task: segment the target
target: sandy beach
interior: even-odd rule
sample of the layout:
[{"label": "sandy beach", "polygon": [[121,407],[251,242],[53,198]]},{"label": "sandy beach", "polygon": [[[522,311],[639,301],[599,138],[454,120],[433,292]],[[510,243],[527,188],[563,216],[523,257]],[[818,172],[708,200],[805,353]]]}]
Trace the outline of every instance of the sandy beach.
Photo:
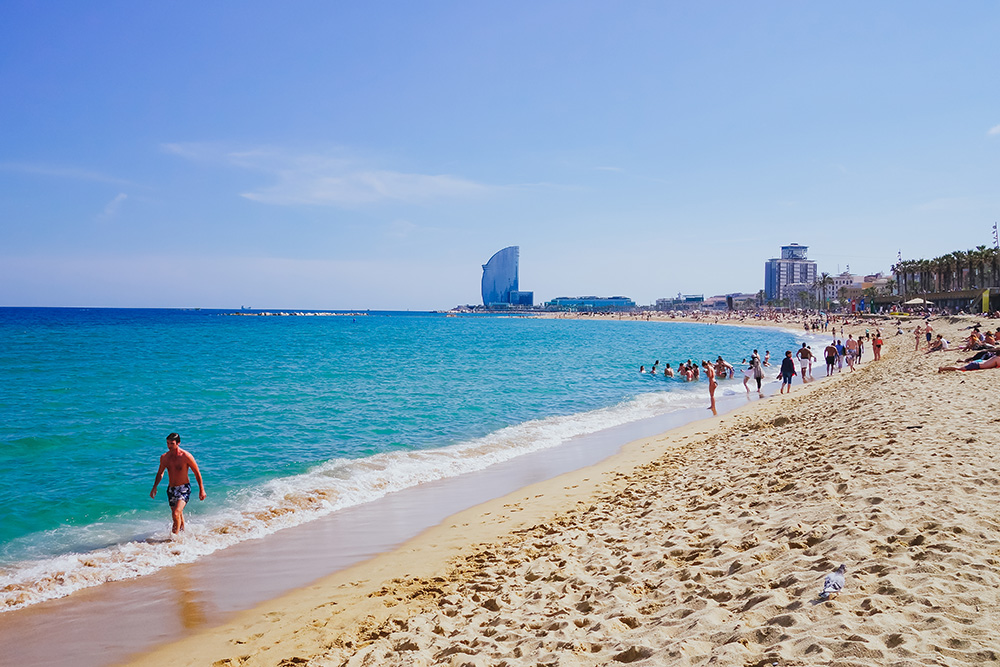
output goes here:
[{"label": "sandy beach", "polygon": [[[792,394],[753,402],[737,412],[697,422],[630,445],[617,457],[456,514],[397,549],[242,614],[232,622],[136,658],[136,665],[775,665],[930,665],[989,664],[1000,659],[998,587],[1000,583],[1000,524],[994,512],[998,483],[997,418],[991,413],[998,376],[995,370],[938,374],[936,369],[969,354],[913,352],[912,323],[902,337],[887,329],[882,361],[874,363],[868,350],[859,368],[804,387],[796,380]],[[825,577],[843,562],[847,569],[845,589],[831,601],[818,598]],[[956,343],[972,320],[936,320],[934,329]]]}]

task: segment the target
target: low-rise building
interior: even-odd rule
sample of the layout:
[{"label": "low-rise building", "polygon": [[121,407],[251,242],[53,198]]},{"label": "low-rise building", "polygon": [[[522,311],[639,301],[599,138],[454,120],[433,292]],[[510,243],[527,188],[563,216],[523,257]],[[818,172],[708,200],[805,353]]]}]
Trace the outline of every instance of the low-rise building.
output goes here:
[{"label": "low-rise building", "polygon": [[676,298],[660,298],[656,300],[655,309],[658,311],[678,311],[701,310],[705,308],[705,299],[703,294],[695,295],[683,295],[679,293]]},{"label": "low-rise building", "polygon": [[622,296],[603,297],[591,296],[582,296],[580,297],[558,297],[553,299],[545,304],[546,308],[552,310],[591,311],[615,311],[632,310],[636,308],[636,304],[632,299]]}]

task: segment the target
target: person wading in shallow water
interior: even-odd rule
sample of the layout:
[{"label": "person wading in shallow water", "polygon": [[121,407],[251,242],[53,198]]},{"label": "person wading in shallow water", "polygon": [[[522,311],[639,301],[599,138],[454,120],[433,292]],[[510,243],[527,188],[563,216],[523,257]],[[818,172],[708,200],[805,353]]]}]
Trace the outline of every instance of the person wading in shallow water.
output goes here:
[{"label": "person wading in shallow water", "polygon": [[709,381],[710,403],[709,409],[712,411],[713,415],[717,415],[715,396],[715,391],[718,385],[715,371],[711,364],[703,360],[702,362],[702,366],[705,370],[706,376]]},{"label": "person wading in shallow water", "polygon": [[206,493],[200,472],[193,456],[188,452],[180,448],[180,436],[176,433],[171,433],[167,438],[168,451],[160,457],[159,468],[150,495],[151,499],[156,497],[157,487],[163,476],[164,471],[168,471],[168,478],[167,499],[172,511],[173,524],[172,533],[177,534],[185,529],[183,510],[190,497],[191,487],[188,473],[189,469],[193,472],[199,487],[199,500],[205,500]]}]

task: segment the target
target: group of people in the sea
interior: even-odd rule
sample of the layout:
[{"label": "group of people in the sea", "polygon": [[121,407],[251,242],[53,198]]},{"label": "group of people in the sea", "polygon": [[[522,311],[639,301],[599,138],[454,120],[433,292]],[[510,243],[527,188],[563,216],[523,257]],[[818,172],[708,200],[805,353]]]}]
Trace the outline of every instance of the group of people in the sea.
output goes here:
[{"label": "group of people in the sea", "polygon": [[[645,365],[640,365],[640,373],[688,382],[700,380],[703,374],[708,379],[711,401],[710,409],[715,410],[715,390],[719,379],[734,379],[737,371],[733,364],[718,355],[715,362],[703,361],[699,364],[689,359],[678,364],[676,370],[667,362],[661,370],[658,359],[647,369]],[[770,351],[766,350],[763,360],[755,348],[749,358],[744,358],[740,364],[746,368],[742,371],[744,386],[749,396],[751,380],[756,383],[757,392],[762,396],[762,381],[766,374],[764,368],[770,366]]]},{"label": "group of people in the sea", "polygon": [[640,366],[640,373],[656,376],[661,376],[665,379],[675,378],[684,381],[696,381],[700,379],[702,371],[706,366],[711,366],[714,374],[722,378],[728,377],[733,378],[735,373],[735,368],[720,355],[713,364],[703,360],[700,365],[688,359],[679,363],[676,369],[672,368],[670,363],[666,363],[661,370],[659,367],[660,361],[656,360],[648,369],[644,365]]},{"label": "group of people in the sea", "polygon": [[[846,340],[837,337],[837,330],[833,328],[834,339],[824,348],[822,357],[816,356],[808,343],[803,342],[800,348],[794,351],[789,350],[784,353],[776,379],[782,381],[780,393],[791,392],[792,378],[798,376],[804,384],[813,381],[813,363],[826,362],[826,376],[841,372],[846,363],[851,372],[860,363],[866,346],[870,345],[874,361],[880,360],[883,343],[881,330],[876,328],[873,333],[869,328],[855,338],[854,333],[848,333]],[[703,361],[699,364],[690,359],[680,362],[675,370],[668,362],[661,369],[659,359],[648,368],[644,365],[639,366],[641,374],[685,381],[698,381],[703,374],[709,381],[711,404],[710,408],[715,414],[715,389],[720,379],[733,379],[737,371],[733,364],[718,355],[715,362]],[[749,396],[753,382],[758,394],[763,397],[762,382],[769,371],[764,370],[772,365],[770,351],[766,349],[763,359],[755,348],[751,355],[741,361],[744,388]],[[822,325],[815,327],[810,323],[805,323],[806,331],[826,329]],[[843,327],[839,334],[843,337]]]}]

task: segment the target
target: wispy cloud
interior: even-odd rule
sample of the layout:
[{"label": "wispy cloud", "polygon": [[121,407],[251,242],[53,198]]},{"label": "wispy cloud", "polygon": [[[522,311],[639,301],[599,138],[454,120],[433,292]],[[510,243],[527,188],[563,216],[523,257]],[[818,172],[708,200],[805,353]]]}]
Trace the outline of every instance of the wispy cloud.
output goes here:
[{"label": "wispy cloud", "polygon": [[973,210],[977,209],[977,203],[975,200],[963,197],[953,197],[951,198],[940,198],[920,203],[915,206],[916,211],[924,211],[939,212],[943,211],[950,212],[955,212]]},{"label": "wispy cloud", "polygon": [[337,155],[297,154],[279,149],[263,148],[248,150],[229,150],[209,144],[164,144],[163,150],[190,160],[215,162],[266,174],[274,180],[272,185],[241,193],[242,197],[259,202],[278,205],[297,205],[354,206],[385,201],[417,202],[443,198],[462,198],[482,195],[492,191],[492,187],[452,175],[410,173],[370,167],[358,160]]},{"label": "wispy cloud", "polygon": [[97,218],[103,221],[107,221],[116,216],[122,204],[127,198],[127,193],[120,193],[106,204],[102,212]]},{"label": "wispy cloud", "polygon": [[405,239],[418,230],[418,226],[408,220],[398,219],[390,223],[386,231],[386,236],[397,239]]},{"label": "wispy cloud", "polygon": [[104,183],[119,185],[134,185],[128,181],[110,176],[99,172],[71,167],[25,163],[7,162],[0,162],[0,170],[25,174]]},{"label": "wispy cloud", "polygon": [[297,172],[279,174],[279,182],[272,187],[240,194],[245,198],[263,203],[286,204],[355,205],[387,200],[410,202],[439,198],[462,197],[484,193],[487,187],[447,175],[432,175],[412,174],[387,171],[361,171],[339,175],[312,174]]},{"label": "wispy cloud", "polygon": [[993,127],[988,131],[988,135],[1000,135],[1000,125],[997,125]]}]

